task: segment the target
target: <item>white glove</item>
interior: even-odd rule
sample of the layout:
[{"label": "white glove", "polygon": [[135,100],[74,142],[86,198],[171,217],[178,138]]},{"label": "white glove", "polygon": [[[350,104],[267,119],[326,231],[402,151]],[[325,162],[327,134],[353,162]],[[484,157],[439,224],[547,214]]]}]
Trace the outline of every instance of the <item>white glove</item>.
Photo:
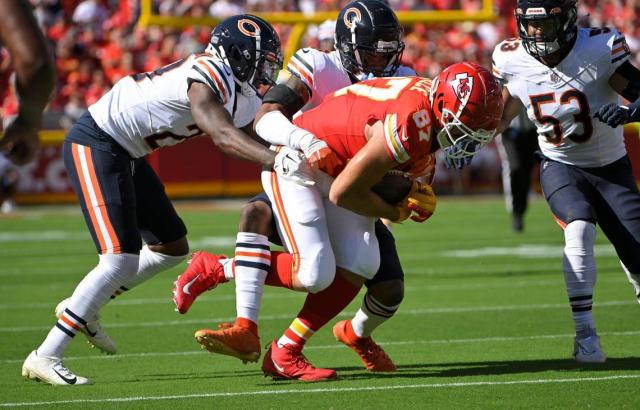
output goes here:
[{"label": "white glove", "polygon": [[315,185],[313,178],[314,173],[304,155],[299,151],[283,146],[275,156],[273,169],[277,174],[283,178],[294,182],[303,186],[310,187]]},{"label": "white glove", "polygon": [[321,169],[330,174],[336,174],[338,169],[342,166],[342,161],[337,156],[334,151],[330,148],[326,142],[316,137],[312,134],[309,133],[298,140],[298,145],[308,160],[312,169]]}]

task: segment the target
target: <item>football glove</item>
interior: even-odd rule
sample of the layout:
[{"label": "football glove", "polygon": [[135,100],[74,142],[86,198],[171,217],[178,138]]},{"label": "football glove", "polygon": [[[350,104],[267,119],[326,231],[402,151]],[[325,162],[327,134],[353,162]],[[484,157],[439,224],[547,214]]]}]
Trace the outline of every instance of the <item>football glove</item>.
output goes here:
[{"label": "football glove", "polygon": [[410,217],[412,213],[412,211],[409,207],[407,200],[404,200],[404,201],[395,207],[399,210],[399,215],[397,219],[393,220],[392,221],[392,222],[397,223],[401,223]]},{"label": "football glove", "polygon": [[333,150],[328,146],[326,142],[320,139],[315,137],[311,138],[306,138],[300,141],[300,147],[313,169],[319,169],[330,175],[335,175],[337,171],[342,165],[342,161],[337,156]]},{"label": "football glove", "polygon": [[629,106],[619,105],[615,103],[610,103],[603,106],[594,114],[594,117],[613,128],[632,122],[640,121],[640,102],[637,101]]},{"label": "football glove", "polygon": [[275,156],[273,168],[276,173],[284,179],[292,181],[303,186],[310,187],[314,185],[313,171],[304,155],[299,151],[286,147],[282,147]]},{"label": "football glove", "polygon": [[422,183],[414,182],[414,186],[411,191],[407,199],[408,204],[408,208],[412,211],[411,215],[411,219],[416,222],[422,223],[432,216],[436,209],[437,199],[435,193],[430,185]]}]

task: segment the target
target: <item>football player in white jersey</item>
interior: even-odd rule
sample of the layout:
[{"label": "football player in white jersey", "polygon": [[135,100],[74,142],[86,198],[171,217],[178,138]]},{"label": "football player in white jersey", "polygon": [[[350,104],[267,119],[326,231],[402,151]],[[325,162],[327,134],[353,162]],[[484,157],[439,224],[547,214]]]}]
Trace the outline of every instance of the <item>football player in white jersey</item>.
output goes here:
[{"label": "football player in white jersey", "polygon": [[[340,11],[336,24],[335,43],[336,51],[329,52],[306,48],[297,51],[288,63],[286,80],[272,89],[265,97],[264,102],[279,104],[289,107],[288,115],[296,115],[316,107],[328,95],[337,90],[367,78],[415,75],[415,70],[399,64],[404,47],[402,40],[402,28],[392,10],[385,4],[376,0],[364,0],[350,3]],[[185,313],[199,294],[233,278],[235,272],[237,317],[234,327],[225,326],[222,330],[210,331],[205,329],[196,333],[200,342],[214,352],[234,355],[241,358],[260,356],[260,344],[257,338],[257,321],[263,284],[271,265],[271,260],[261,260],[260,270],[250,266],[252,258],[246,251],[251,248],[269,252],[269,242],[282,244],[277,232],[268,195],[262,193],[250,201],[243,209],[236,244],[235,263],[222,258],[223,270],[217,256],[204,252],[197,252],[187,270],[178,280],[174,289],[174,300],[179,312]],[[356,352],[370,371],[396,371],[396,366],[384,351],[371,337],[372,332],[395,314],[403,298],[404,290],[403,274],[392,233],[382,222],[376,222],[376,235],[380,245],[381,265],[374,278],[366,282],[367,290],[360,309],[353,319],[339,322],[334,329],[335,337]],[[320,164],[331,161],[334,157],[324,141],[318,140],[310,134],[300,142],[300,147],[307,157]],[[268,115],[283,121],[288,121],[278,109]],[[423,165],[428,169],[436,162],[432,156],[428,156]],[[274,126],[266,121],[262,124],[263,130]],[[188,292],[183,291],[188,284]]]},{"label": "football player in white jersey", "polygon": [[270,87],[282,64],[279,36],[266,21],[251,15],[240,15],[226,19],[215,27],[205,53],[193,55],[154,71],[123,78],[88,111],[69,131],[64,142],[64,163],[81,205],[85,219],[99,254],[99,263],[79,284],[71,297],[60,303],[56,309],[58,320],[41,345],[28,356],[22,368],[23,376],[57,385],[77,385],[90,383],[88,379],[75,375],[61,364],[65,348],[78,331],[84,333],[92,344],[107,353],[115,353],[116,347],[100,326],[97,313],[115,294],[131,288],[182,261],[188,253],[187,230],[166,195],[162,183],[143,157],[155,149],[174,144],[198,135],[208,135],[225,154],[260,163],[269,170],[277,164],[291,172],[296,163],[280,164],[272,151],[249,136],[252,121],[261,103],[261,92]]},{"label": "football player in white jersey", "polygon": [[[624,145],[622,124],[640,120],[640,72],[629,61],[630,52],[623,35],[612,28],[577,28],[576,0],[518,0],[515,13],[520,39],[509,39],[496,46],[493,56],[494,74],[503,80],[505,108],[499,132],[507,127],[523,106],[536,126],[542,155],[540,178],[544,195],[555,218],[564,231],[565,242],[563,268],[566,287],[575,325],[574,356],[578,362],[604,362],[606,358],[595,329],[592,313],[592,297],[597,274],[593,252],[597,223],[614,246],[624,269],[640,299],[640,197]],[[631,106],[621,106],[619,95],[632,102]]]}]

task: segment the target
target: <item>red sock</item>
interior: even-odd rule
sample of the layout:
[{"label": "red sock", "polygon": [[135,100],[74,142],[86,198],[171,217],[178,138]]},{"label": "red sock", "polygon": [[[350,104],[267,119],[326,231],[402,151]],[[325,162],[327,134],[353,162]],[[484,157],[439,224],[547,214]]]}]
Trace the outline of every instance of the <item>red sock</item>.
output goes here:
[{"label": "red sock", "polygon": [[360,290],[361,286],[347,281],[342,275],[337,274],[335,280],[327,289],[315,294],[308,294],[304,304],[297,317],[283,335],[298,344],[304,344],[315,332],[321,328],[341,312],[353,300]]},{"label": "red sock", "polygon": [[292,255],[284,252],[271,252],[271,268],[266,277],[265,284],[269,286],[282,287],[290,289],[293,289],[292,280]]}]

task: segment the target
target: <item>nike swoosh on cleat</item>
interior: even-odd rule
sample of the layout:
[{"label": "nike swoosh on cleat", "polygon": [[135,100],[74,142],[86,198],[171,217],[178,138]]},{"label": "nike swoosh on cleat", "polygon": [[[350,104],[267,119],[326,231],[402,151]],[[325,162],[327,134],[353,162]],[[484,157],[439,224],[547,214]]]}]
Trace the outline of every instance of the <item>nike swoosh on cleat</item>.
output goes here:
[{"label": "nike swoosh on cleat", "polygon": [[97,334],[97,332],[91,332],[87,325],[84,325],[85,330],[86,328],[87,334],[91,337],[95,337]]},{"label": "nike swoosh on cleat", "polygon": [[196,277],[185,285],[183,287],[183,289],[182,289],[185,294],[190,295],[190,294],[189,290],[192,284],[197,280],[200,275],[199,273]]},{"label": "nike swoosh on cleat", "polygon": [[54,372],[62,379],[67,383],[72,385],[77,383],[77,379],[75,376],[72,378],[68,378],[59,373],[57,370],[53,369]]},{"label": "nike swoosh on cleat", "polygon": [[284,367],[279,366],[273,359],[272,359],[271,358],[272,362],[276,368],[279,372],[284,373],[285,370]]}]

